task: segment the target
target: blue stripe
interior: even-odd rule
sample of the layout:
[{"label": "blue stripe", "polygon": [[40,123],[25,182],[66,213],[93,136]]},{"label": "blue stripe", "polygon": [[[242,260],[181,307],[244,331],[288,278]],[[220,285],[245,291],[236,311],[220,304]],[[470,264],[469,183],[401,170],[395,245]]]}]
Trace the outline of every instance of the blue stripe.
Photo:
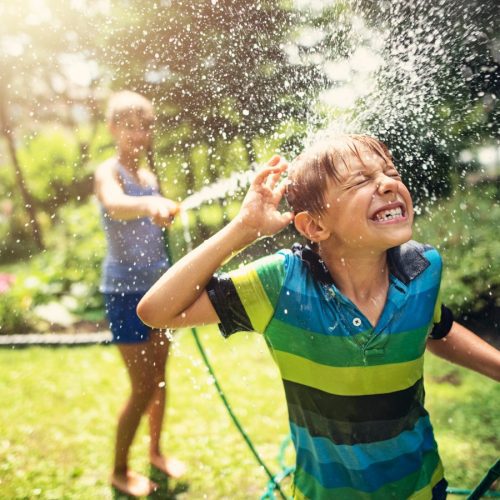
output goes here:
[{"label": "blue stripe", "polygon": [[415,437],[407,437],[400,441],[401,436],[415,431],[406,431],[396,438],[381,442],[351,446],[345,445],[336,446],[330,443],[324,438],[318,438],[304,437],[305,430],[298,435],[298,427],[292,428],[292,435],[294,439],[299,439],[297,450],[297,464],[305,471],[312,476],[325,488],[337,488],[348,487],[367,492],[372,492],[387,484],[397,481],[420,469],[422,465],[425,453],[436,449],[436,445],[427,416],[423,417],[415,429],[419,429]]},{"label": "blue stripe", "polygon": [[[342,304],[335,303],[335,299],[325,301],[323,295],[310,296],[306,294],[294,294],[284,287],[274,318],[280,321],[316,334],[331,335],[343,337],[356,335],[351,329],[352,319],[357,316],[356,309],[349,310],[342,312],[339,308],[345,308]],[[402,310],[396,311],[392,319],[384,330],[384,333],[397,334],[408,330],[408,325],[413,330],[429,325],[432,320],[438,290],[435,285],[434,290],[428,290],[421,293],[411,294]],[[357,333],[364,333],[366,329],[359,329]],[[342,323],[347,322],[348,328]]]},{"label": "blue stripe", "polygon": [[[351,327],[353,319],[360,316],[357,308],[332,285],[323,285],[315,281],[305,264],[296,256],[285,254],[285,267],[287,271],[287,277],[283,286],[275,313],[275,319],[312,333],[342,337],[355,337],[372,329],[368,323],[356,328]],[[390,314],[389,323],[384,326],[384,333],[400,333],[408,330],[408,324],[413,329],[424,327],[430,324],[439,287],[440,265],[432,265],[421,274],[418,280],[412,280],[406,290],[405,306],[401,308],[398,299],[401,294],[396,291],[395,283],[391,283],[386,308],[397,309],[401,314],[397,312]],[[432,264],[440,257],[436,251],[432,250],[428,252]]]},{"label": "blue stripe", "polygon": [[[287,273],[286,283],[289,288],[289,292],[293,294],[298,293],[306,297],[313,298],[317,297],[316,289],[322,286],[314,278],[309,270],[308,265],[304,262],[299,257],[288,252],[278,252],[285,257],[284,263],[284,267]],[[424,253],[425,258],[429,260],[430,266],[421,273],[417,279],[411,280],[408,286],[412,293],[421,293],[432,289],[441,282],[442,262],[441,256],[434,248]],[[337,292],[338,290],[334,285],[333,287]],[[324,285],[329,287],[332,285]]]},{"label": "blue stripe", "polygon": [[330,439],[323,437],[312,437],[306,428],[298,426],[294,423],[290,423],[293,440],[297,450],[306,450],[317,455],[317,460],[322,463],[339,462],[351,469],[365,469],[378,462],[383,462],[414,451],[422,445],[428,435],[433,439],[432,428],[428,416],[420,417],[412,430],[405,431],[393,438],[383,441],[350,445],[335,445]]}]

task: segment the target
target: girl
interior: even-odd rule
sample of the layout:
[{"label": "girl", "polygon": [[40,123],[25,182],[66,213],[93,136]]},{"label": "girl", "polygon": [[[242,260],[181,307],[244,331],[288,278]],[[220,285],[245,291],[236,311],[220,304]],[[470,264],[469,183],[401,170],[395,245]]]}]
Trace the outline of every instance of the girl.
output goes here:
[{"label": "girl", "polygon": [[119,417],[116,438],[114,465],[111,482],[116,489],[128,495],[141,496],[150,494],[157,486],[146,477],[128,469],[128,453],[142,415],[148,413],[150,433],[150,460],[152,465],[171,477],[178,478],[185,470],[185,464],[171,457],[167,458],[160,452],[160,437],[165,407],[165,369],[170,343],[166,336],[145,326],[136,315],[136,306],[143,295],[169,266],[161,229],[170,225],[178,209],[177,203],[159,195],[158,181],[152,171],[141,167],[141,161],[146,155],[152,159],[152,132],[154,121],[153,105],[144,97],[131,91],[123,91],[113,95],[110,100],[107,113],[109,127],[116,144],[117,155],[97,167],[95,178],[95,192],[101,205],[103,226],[106,234],[108,249],[104,263],[101,285],[111,332],[127,368],[131,383],[131,393]]}]

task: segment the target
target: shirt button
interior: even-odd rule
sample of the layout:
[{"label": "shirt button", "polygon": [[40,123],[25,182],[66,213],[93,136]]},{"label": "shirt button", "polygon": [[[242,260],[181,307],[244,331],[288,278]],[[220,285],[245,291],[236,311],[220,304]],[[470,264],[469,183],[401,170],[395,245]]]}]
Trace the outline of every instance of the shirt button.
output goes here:
[{"label": "shirt button", "polygon": [[356,317],[357,318],[354,318],[352,322],[354,326],[358,327],[360,326],[362,322],[361,323],[361,319]]}]

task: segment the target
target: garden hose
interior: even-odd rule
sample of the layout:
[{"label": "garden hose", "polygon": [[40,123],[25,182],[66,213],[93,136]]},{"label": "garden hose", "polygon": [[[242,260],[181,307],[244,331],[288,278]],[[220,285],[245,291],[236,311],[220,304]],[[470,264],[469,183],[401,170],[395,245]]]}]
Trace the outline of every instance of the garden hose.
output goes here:
[{"label": "garden hose", "polygon": [[282,498],[286,500],[287,497],[282,490],[279,483],[285,477],[290,474],[290,472],[273,475],[256,450],[252,442],[235,415],[217,379],[199,338],[196,328],[191,328],[191,332],[201,356],[211,376],[218,393],[231,418],[254,456],[269,478],[268,488],[262,499],[274,499],[274,490],[278,490]]},{"label": "garden hose", "polygon": [[498,460],[489,470],[474,490],[470,490],[458,488],[447,488],[447,492],[456,495],[467,495],[467,500],[478,500],[483,497],[493,497],[500,498],[500,491],[491,491],[487,489],[492,485],[494,481],[500,477],[500,460]]}]

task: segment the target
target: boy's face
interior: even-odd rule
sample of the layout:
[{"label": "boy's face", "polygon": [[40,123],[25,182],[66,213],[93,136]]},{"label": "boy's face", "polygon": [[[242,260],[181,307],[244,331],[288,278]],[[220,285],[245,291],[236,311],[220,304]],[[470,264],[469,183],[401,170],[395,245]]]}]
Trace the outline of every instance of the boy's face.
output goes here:
[{"label": "boy's face", "polygon": [[146,114],[141,111],[132,111],[123,114],[110,125],[111,132],[120,151],[134,155],[136,155],[145,150],[147,150],[151,143],[152,133],[154,121],[154,117]]},{"label": "boy's face", "polygon": [[413,207],[410,194],[392,163],[368,149],[362,149],[359,158],[352,153],[348,159],[347,164],[340,172],[339,181],[330,180],[325,197],[327,205],[326,211],[321,216],[322,223],[337,244],[344,244],[352,248],[366,248],[376,250],[385,250],[401,244],[412,238]]}]

